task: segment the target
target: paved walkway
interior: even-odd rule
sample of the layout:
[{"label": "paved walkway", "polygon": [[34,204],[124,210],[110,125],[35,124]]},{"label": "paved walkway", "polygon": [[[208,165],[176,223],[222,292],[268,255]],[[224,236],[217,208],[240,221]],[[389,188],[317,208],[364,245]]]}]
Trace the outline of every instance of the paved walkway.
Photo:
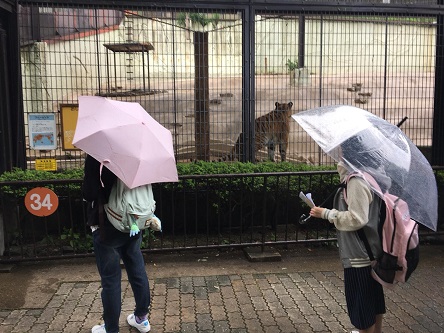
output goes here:
[{"label": "paved walkway", "polygon": [[[153,259],[147,258],[147,269],[150,279],[152,294],[152,303],[150,318],[153,332],[206,332],[260,333],[297,332],[347,332],[352,329],[345,308],[342,275],[336,249],[305,248],[297,251],[283,250],[282,261],[270,263],[252,263],[247,261],[240,251],[222,254],[216,252],[195,254],[187,253],[165,255],[159,254]],[[21,288],[25,288],[21,304],[13,305],[15,299],[0,301],[0,332],[15,333],[34,332],[62,333],[89,332],[92,326],[100,322],[101,309],[100,286],[92,258],[78,260],[19,265],[9,273],[0,274],[0,284],[19,296]],[[444,332],[444,245],[423,246],[420,265],[408,283],[386,292],[387,314],[385,318],[384,333],[431,332]],[[125,323],[126,314],[131,313],[134,304],[128,283],[124,275],[122,287],[123,297],[123,313],[121,317],[121,333],[136,332]],[[30,281],[19,283],[24,280],[27,275]]]}]

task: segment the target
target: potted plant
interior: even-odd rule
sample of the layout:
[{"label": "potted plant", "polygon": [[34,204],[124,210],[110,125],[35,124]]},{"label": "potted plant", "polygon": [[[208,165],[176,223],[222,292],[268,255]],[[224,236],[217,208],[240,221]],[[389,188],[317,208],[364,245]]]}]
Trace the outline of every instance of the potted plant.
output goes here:
[{"label": "potted plant", "polygon": [[[296,84],[296,72],[299,72],[299,68],[298,62],[297,60],[293,61],[290,59],[288,59],[286,63],[287,68],[289,72],[290,81],[290,85],[292,86]],[[299,73],[298,74],[297,78],[298,76],[299,78]]]}]

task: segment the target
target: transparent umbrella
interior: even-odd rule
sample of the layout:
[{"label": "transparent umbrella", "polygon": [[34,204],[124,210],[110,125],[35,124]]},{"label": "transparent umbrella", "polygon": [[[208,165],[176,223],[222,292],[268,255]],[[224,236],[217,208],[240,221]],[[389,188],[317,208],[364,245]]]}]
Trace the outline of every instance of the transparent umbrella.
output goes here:
[{"label": "transparent umbrella", "polygon": [[373,177],[383,191],[388,191],[404,200],[408,203],[411,218],[436,232],[438,216],[438,201],[436,180],[433,170],[425,157],[411,140],[404,134],[400,128],[369,112],[356,107],[344,105],[336,105],[317,108],[292,115],[294,120],[309,134],[325,153],[337,161],[343,160],[351,171],[367,173]]}]

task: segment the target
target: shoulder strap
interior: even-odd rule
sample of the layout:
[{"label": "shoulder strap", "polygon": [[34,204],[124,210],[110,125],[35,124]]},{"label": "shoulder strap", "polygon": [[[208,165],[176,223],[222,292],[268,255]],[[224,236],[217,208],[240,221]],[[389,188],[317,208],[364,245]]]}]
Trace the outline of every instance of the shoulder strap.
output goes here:
[{"label": "shoulder strap", "polygon": [[[357,230],[357,233],[362,242],[363,242],[368,255],[371,261],[375,260],[375,258],[372,251],[368,240],[363,228]],[[356,176],[360,177],[361,176],[357,173],[350,173],[352,174],[348,175],[346,181],[344,181],[344,189],[345,189],[344,194],[344,198],[346,201],[346,189],[347,183],[350,179],[351,178]]]},{"label": "shoulder strap", "polygon": [[371,261],[375,260],[375,258],[372,252],[370,245],[363,229],[364,228],[362,228],[357,231],[359,237],[363,242],[366,249],[367,253],[368,254]]}]

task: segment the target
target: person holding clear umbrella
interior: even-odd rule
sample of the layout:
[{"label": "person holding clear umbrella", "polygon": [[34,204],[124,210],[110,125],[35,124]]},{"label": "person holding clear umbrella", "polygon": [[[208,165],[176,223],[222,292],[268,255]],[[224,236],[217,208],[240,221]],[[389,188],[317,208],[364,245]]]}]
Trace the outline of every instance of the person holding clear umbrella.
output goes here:
[{"label": "person holding clear umbrella", "polygon": [[[382,329],[383,314],[386,312],[383,288],[371,275],[371,259],[361,238],[358,230],[363,230],[368,240],[373,254],[377,257],[382,253],[382,246],[378,234],[378,224],[382,200],[373,192],[368,184],[363,178],[357,176],[350,178],[346,186],[346,194],[347,202],[344,198],[344,189],[340,189],[336,194],[333,201],[333,210],[314,206],[309,213],[313,217],[325,219],[334,224],[337,230],[337,236],[341,262],[344,268],[344,279],[345,293],[348,313],[352,324],[362,333],[381,333]],[[343,156],[337,167],[341,183],[347,180],[351,169],[348,165],[352,156]],[[342,145],[359,145],[358,140],[349,140]],[[372,164],[371,154],[367,152],[367,157],[360,156],[361,161],[366,159]],[[375,165],[367,165],[368,169],[378,167]]]},{"label": "person holding clear umbrella", "polygon": [[[360,237],[364,231],[374,258],[378,258],[382,250],[377,230],[377,224],[384,216],[379,216],[382,200],[377,194],[387,191],[405,201],[409,208],[410,217],[420,224],[436,232],[438,217],[438,200],[436,180],[433,170],[424,155],[399,127],[365,110],[350,105],[331,105],[296,113],[291,117],[304,129],[326,154],[338,163],[337,168],[342,182],[347,180],[346,188],[347,200],[344,199],[344,188],[337,191],[334,200],[334,209],[329,210],[321,207],[311,208],[310,216],[326,219],[335,225],[337,230],[340,255],[344,268],[344,277],[347,306],[352,324],[356,326],[360,332],[381,333],[383,316],[385,312],[385,304],[382,286],[372,278],[370,258]],[[378,184],[379,189],[369,186],[372,180]],[[349,173],[357,173],[359,176],[349,178]]]}]

